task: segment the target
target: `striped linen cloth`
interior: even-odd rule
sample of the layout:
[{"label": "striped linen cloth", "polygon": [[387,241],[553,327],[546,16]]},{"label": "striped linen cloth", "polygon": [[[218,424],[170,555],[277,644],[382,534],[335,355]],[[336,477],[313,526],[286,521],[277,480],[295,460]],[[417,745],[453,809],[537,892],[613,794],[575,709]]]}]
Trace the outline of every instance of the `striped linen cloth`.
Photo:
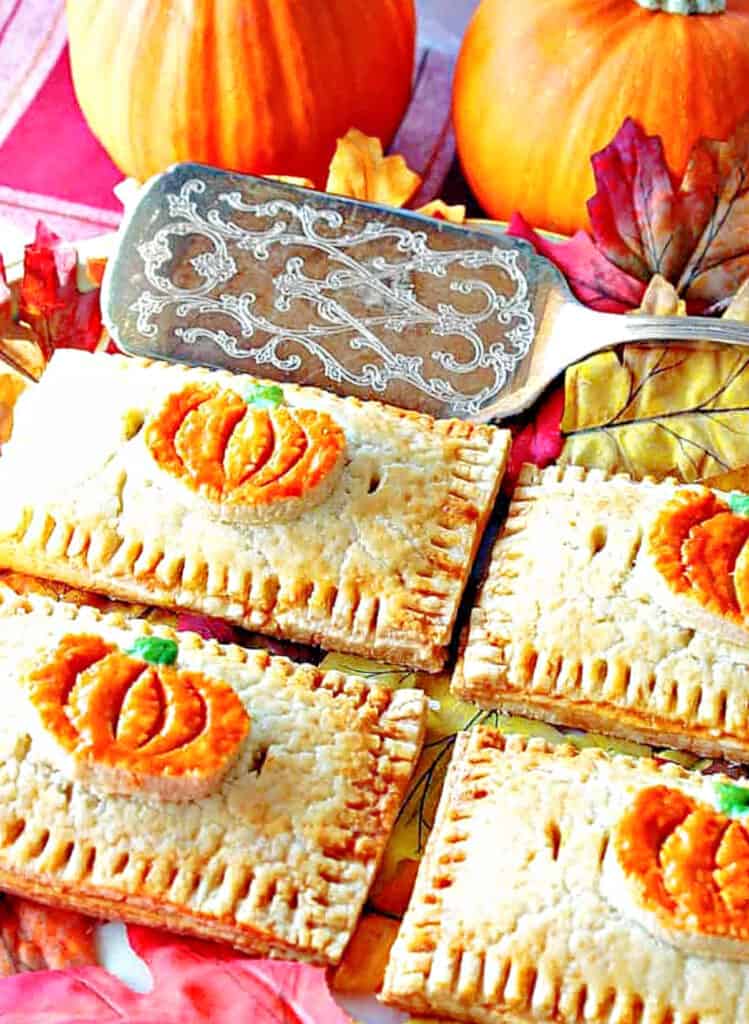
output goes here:
[{"label": "striped linen cloth", "polygon": [[[38,219],[70,241],[99,235],[115,229],[123,211],[112,190],[122,176],[86,126],[73,90],[65,29],[64,0],[0,0],[0,252],[31,236]],[[411,166],[425,177],[417,202],[422,203],[438,195],[454,159],[454,141],[450,124],[450,88],[455,54],[425,45],[420,49],[412,103],[391,150],[403,154]]]}]

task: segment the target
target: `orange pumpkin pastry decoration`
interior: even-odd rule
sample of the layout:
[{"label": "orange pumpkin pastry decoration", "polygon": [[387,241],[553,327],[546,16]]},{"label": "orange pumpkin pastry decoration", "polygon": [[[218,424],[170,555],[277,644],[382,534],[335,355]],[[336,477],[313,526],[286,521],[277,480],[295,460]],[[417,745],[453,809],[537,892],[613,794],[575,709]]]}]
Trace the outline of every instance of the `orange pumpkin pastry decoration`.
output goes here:
[{"label": "orange pumpkin pastry decoration", "polygon": [[749,788],[720,783],[717,789],[718,810],[676,788],[658,784],[641,790],[617,823],[610,839],[614,862],[607,865],[609,899],[654,934],[690,951],[738,959],[749,959],[749,835],[747,827],[724,812],[745,813],[749,799]]},{"label": "orange pumpkin pastry decoration", "polygon": [[670,608],[684,621],[711,632],[718,632],[725,640],[749,645],[749,496],[739,494],[721,496],[706,488],[700,487],[680,490],[658,510],[645,539],[644,554],[656,577],[655,597]]},{"label": "orange pumpkin pastry decoration", "polygon": [[28,695],[62,770],[75,779],[112,793],[147,792],[172,801],[199,799],[213,792],[236,758],[250,728],[250,719],[239,697],[228,683],[174,666],[178,651],[176,642],[156,637],[141,637],[129,653],[93,634],[66,635],[53,652],[25,679]]},{"label": "orange pumpkin pastry decoration", "polygon": [[192,384],[171,395],[146,428],[146,444],[160,468],[194,492],[219,506],[221,518],[231,522],[257,522],[296,514],[321,502],[332,491],[343,465],[346,446],[345,433],[327,413],[311,409],[291,409],[281,404],[284,395],[279,387],[258,385],[247,401],[234,391],[206,384]]}]

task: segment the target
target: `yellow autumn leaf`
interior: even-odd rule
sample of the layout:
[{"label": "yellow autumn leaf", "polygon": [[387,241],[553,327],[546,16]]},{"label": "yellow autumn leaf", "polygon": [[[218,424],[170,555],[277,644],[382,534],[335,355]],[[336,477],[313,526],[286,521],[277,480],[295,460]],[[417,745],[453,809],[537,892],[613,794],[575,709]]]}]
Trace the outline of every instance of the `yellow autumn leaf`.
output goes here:
[{"label": "yellow autumn leaf", "polygon": [[726,346],[695,350],[674,346],[627,346],[619,354],[612,352],[601,353],[568,370],[565,379],[565,412],[561,428],[566,438],[559,462],[616,471],[626,471],[636,478],[676,476],[689,483],[749,463],[749,358],[745,351]]},{"label": "yellow autumn leaf", "polygon": [[[565,411],[561,426],[565,441],[559,462],[632,474],[635,478],[675,476],[689,483],[749,465],[749,356],[744,348],[710,345],[699,348],[673,345],[625,346],[618,352],[601,352],[568,369],[565,378]],[[651,280],[638,313],[685,316],[685,305],[669,282],[657,275]],[[723,317],[749,322],[749,280],[742,285]]]},{"label": "yellow autumn leaf", "polygon": [[436,199],[414,211],[422,215],[433,217],[454,224],[461,225],[465,223],[466,217],[466,206],[461,204],[455,205],[449,205],[442,200]]},{"label": "yellow autumn leaf", "polygon": [[402,207],[414,196],[421,183],[421,177],[410,169],[402,155],[385,156],[379,139],[368,136],[356,129],[352,129],[338,142],[335,154],[331,162],[325,191],[331,193],[389,206]]},{"label": "yellow autumn leaf", "polygon": [[646,745],[615,737],[595,733],[576,732],[568,734],[564,737],[565,741],[580,749],[587,749],[594,748],[603,750],[611,754],[618,754],[626,756],[650,757],[653,753],[652,748]]},{"label": "yellow autumn leaf", "polygon": [[282,175],[265,175],[264,177],[269,180],[298,187],[314,189],[314,183],[310,178]]}]

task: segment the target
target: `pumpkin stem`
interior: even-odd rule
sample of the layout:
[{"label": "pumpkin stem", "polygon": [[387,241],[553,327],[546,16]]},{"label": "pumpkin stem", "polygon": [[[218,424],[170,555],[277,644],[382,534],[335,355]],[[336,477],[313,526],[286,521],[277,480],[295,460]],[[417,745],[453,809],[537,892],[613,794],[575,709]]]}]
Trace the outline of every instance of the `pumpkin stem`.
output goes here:
[{"label": "pumpkin stem", "polygon": [[651,11],[660,11],[675,14],[685,15],[702,14],[717,14],[725,12],[727,0],[634,0],[642,7]]}]

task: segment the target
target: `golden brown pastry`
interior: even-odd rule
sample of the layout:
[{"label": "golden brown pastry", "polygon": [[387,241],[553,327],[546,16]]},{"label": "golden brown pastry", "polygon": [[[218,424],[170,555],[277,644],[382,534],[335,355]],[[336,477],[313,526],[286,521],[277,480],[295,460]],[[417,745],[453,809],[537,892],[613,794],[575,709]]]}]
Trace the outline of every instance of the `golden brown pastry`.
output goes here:
[{"label": "golden brown pastry", "polygon": [[120,357],[65,351],[56,353],[38,386],[30,387],[17,403],[12,435],[0,458],[0,565],[130,600],[196,610],[266,633],[435,671],[444,663],[460,598],[503,473],[509,442],[508,432],[458,421],[434,421],[428,417],[295,386],[262,385],[250,377]]},{"label": "golden brown pastry", "polygon": [[748,556],[749,518],[737,510],[745,499],[697,486],[643,482],[575,468],[524,468],[504,528],[495,545],[488,573],[471,616],[466,646],[453,680],[454,693],[483,705],[642,741],[693,750],[703,755],[749,760],[749,630],[742,605],[749,583],[744,566]]},{"label": "golden brown pastry", "polygon": [[0,724],[0,889],[105,917],[115,917],[227,942],[252,953],[334,964],[339,960],[355,926],[420,750],[425,722],[425,697],[421,691],[369,686],[364,681],[197,637],[42,598],[17,596],[0,587],[0,672],[3,684]]},{"label": "golden brown pastry", "polygon": [[459,735],[434,828],[421,863],[412,900],[391,953],[382,999],[409,1012],[484,1024],[682,1024],[732,1024],[749,1018],[749,835],[743,816],[749,806],[749,788],[721,776],[702,776],[669,764],[549,744],[481,728]]}]

